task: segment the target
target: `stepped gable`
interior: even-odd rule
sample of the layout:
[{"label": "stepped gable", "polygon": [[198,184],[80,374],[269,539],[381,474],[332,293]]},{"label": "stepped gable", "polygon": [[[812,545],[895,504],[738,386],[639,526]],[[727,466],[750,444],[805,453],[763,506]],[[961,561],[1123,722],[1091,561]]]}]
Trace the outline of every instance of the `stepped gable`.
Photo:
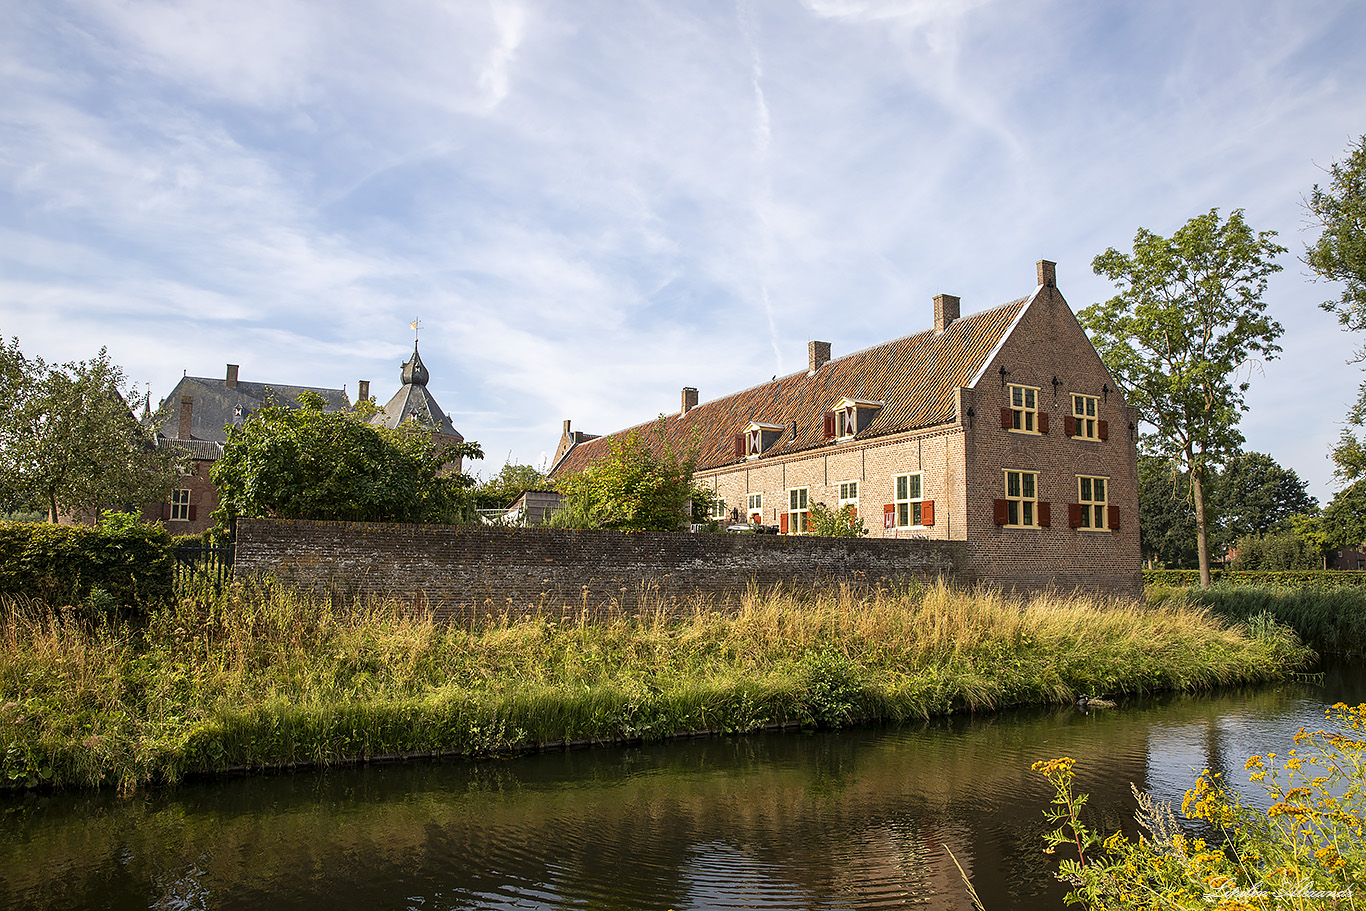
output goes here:
[{"label": "stepped gable", "polygon": [[421,360],[416,341],[411,359],[403,363],[401,371],[402,386],[395,394],[371,420],[372,425],[394,428],[411,419],[424,427],[459,441],[465,440],[428,390],[429,372]]},{"label": "stepped gable", "polygon": [[[786,426],[782,434],[764,453],[767,459],[827,446],[821,416],[844,397],[884,403],[868,427],[859,431],[861,441],[957,421],[956,389],[972,385],[1031,298],[1027,297],[952,321],[941,329],[928,329],[821,364],[819,368],[790,375],[663,417],[663,437],[679,453],[688,452],[696,442],[699,472],[746,461],[735,454],[734,437],[752,422]],[[553,478],[577,473],[607,454],[612,443],[634,431],[653,448],[658,446],[653,429],[659,422],[649,422],[619,432],[575,444],[551,469]]]}]

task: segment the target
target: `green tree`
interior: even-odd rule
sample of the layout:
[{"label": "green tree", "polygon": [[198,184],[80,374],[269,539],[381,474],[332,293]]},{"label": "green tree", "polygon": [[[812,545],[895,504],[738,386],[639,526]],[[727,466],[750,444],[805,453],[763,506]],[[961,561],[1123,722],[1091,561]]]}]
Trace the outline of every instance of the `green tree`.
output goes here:
[{"label": "green tree", "polygon": [[1197,565],[1196,527],[1187,476],[1173,460],[1140,453],[1138,461],[1140,546],[1142,558],[1151,565],[1176,568]]},{"label": "green tree", "polygon": [[213,516],[220,525],[226,525],[235,517],[274,517],[354,521],[455,522],[469,520],[472,511],[471,478],[445,467],[457,457],[477,459],[483,455],[477,443],[464,442],[437,447],[430,432],[411,421],[396,429],[374,426],[365,421],[365,412],[327,412],[322,397],[307,392],[299,396],[300,408],[269,404],[240,426],[230,427],[222,456],[214,465],[211,477],[218,489],[219,505]]},{"label": "green tree", "polygon": [[[1333,163],[1328,170],[1331,180],[1328,187],[1314,186],[1306,207],[1323,230],[1316,242],[1306,247],[1304,261],[1320,278],[1343,285],[1340,296],[1321,305],[1326,310],[1336,314],[1340,322],[1351,332],[1366,329],[1366,138],[1365,134],[1349,149],[1346,161]],[[1350,482],[1366,475],[1366,448],[1354,429],[1366,425],[1366,383],[1362,383],[1357,401],[1348,414],[1348,423],[1332,453],[1339,479]],[[1366,348],[1357,350],[1354,361],[1366,360]]]},{"label": "green tree", "polygon": [[628,531],[673,531],[685,529],[693,517],[688,504],[710,499],[711,492],[695,484],[692,477],[696,462],[696,454],[679,455],[659,427],[653,429],[655,446],[650,446],[636,430],[609,442],[609,453],[580,472],[558,481],[557,487],[564,496],[562,507],[553,514],[548,525],[566,528],[598,528]]},{"label": "green tree", "polygon": [[1143,445],[1152,453],[1176,460],[1188,475],[1196,523],[1196,543],[1202,586],[1210,584],[1209,545],[1211,523],[1207,514],[1207,486],[1211,473],[1244,442],[1238,427],[1254,358],[1275,358],[1282,327],[1267,316],[1264,298],[1268,277],[1282,268],[1273,259],[1286,249],[1272,240],[1276,232],[1253,232],[1238,209],[1225,221],[1215,209],[1191,219],[1168,239],[1141,228],[1136,234],[1131,255],[1109,248],[1093,260],[1094,271],[1115,283],[1120,293],[1108,301],[1087,308],[1078,314],[1110,371],[1153,432],[1143,435]]},{"label": "green tree", "polygon": [[808,517],[807,534],[816,536],[837,537],[859,537],[868,535],[868,530],[852,505],[846,505],[837,510],[832,510],[823,503],[817,503],[810,508]]},{"label": "green tree", "polygon": [[1335,549],[1360,548],[1366,544],[1366,478],[1355,482],[1336,494],[1332,502],[1322,512],[1322,531],[1329,548]]},{"label": "green tree", "polygon": [[89,360],[51,366],[39,358],[25,357],[14,338],[7,344],[0,340],[0,486],[11,509],[40,503],[53,523],[63,513],[95,520],[104,509],[139,507],[146,502],[162,499],[186,461],[183,452],[157,446],[154,432],[137,421],[126,402],[141,397],[128,386],[121,368],[112,363],[105,348]]},{"label": "green tree", "polygon": [[475,506],[480,509],[500,509],[508,507],[528,490],[545,489],[551,485],[545,474],[532,466],[508,463],[502,467],[497,475],[487,480],[481,481],[474,489]]},{"label": "green tree", "polygon": [[1248,535],[1264,535],[1272,532],[1288,530],[1291,517],[1302,514],[1312,514],[1318,511],[1318,501],[1307,492],[1308,484],[1291,469],[1282,468],[1270,455],[1240,452],[1230,457],[1215,486],[1216,509],[1225,541],[1232,541]]}]

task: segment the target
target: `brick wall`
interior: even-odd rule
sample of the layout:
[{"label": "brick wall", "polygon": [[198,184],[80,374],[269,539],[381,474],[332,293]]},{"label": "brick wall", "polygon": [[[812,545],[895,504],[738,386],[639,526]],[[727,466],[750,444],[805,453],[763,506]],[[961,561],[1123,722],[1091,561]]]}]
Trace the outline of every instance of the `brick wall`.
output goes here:
[{"label": "brick wall", "polygon": [[627,609],[704,597],[726,600],[741,596],[751,584],[820,587],[845,583],[874,585],[909,579],[930,580],[943,574],[970,583],[963,571],[963,542],[851,539],[713,534],[632,534],[617,532],[243,519],[238,521],[234,571],[267,574],[306,587],[412,600],[430,607],[440,616],[526,611],[530,607],[558,611]]}]

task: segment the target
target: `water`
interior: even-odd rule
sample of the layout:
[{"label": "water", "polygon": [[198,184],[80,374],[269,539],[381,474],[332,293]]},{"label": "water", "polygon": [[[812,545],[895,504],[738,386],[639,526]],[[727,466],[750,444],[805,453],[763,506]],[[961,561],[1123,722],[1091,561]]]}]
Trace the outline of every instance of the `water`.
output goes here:
[{"label": "water", "polygon": [[1177,804],[1201,767],[1225,770],[1227,780],[1246,783],[1243,763],[1250,753],[1285,748],[1300,725],[1321,726],[1325,704],[1366,701],[1366,664],[1327,666],[1322,685],[1298,684],[1201,696],[1131,700],[1088,716],[1068,708],[943,719],[922,725],[821,734],[758,735],[474,762],[404,764],[295,775],[200,782],[123,799],[107,794],[4,799],[0,835],[0,908],[314,909],[760,909],[971,908],[955,856],[990,910],[1062,906],[1063,892],[1040,849],[1050,789],[1030,763],[1065,754],[1078,758],[1078,789],[1092,793],[1091,819],[1100,829],[1133,828],[1129,782]]}]

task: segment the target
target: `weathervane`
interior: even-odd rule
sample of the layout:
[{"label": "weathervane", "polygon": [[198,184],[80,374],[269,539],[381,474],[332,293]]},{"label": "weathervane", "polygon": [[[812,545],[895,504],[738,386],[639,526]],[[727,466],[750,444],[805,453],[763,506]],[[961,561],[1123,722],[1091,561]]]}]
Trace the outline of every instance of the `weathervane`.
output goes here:
[{"label": "weathervane", "polygon": [[421,327],[422,328],[420,319],[416,318],[410,324],[410,326],[414,332],[415,336],[415,344],[418,342],[418,333]]}]

